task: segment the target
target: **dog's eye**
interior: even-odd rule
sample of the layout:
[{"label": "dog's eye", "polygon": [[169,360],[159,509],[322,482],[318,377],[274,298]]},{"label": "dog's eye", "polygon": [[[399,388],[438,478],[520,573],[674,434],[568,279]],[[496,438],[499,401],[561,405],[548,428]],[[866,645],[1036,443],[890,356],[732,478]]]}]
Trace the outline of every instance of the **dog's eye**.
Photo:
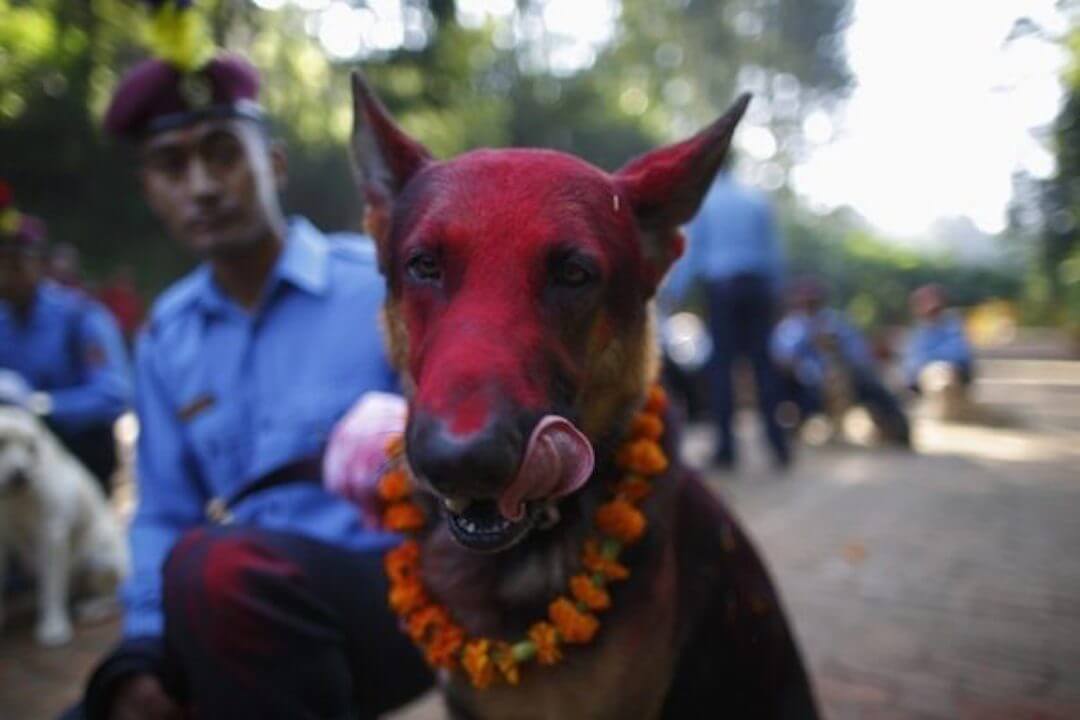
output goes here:
[{"label": "dog's eye", "polygon": [[442,277],[442,271],[438,259],[433,255],[429,253],[418,253],[408,260],[406,267],[408,273],[414,280],[427,283],[434,283],[440,281]]},{"label": "dog's eye", "polygon": [[593,271],[583,263],[574,259],[566,259],[554,266],[552,279],[555,285],[572,288],[579,288],[591,282],[594,277]]}]

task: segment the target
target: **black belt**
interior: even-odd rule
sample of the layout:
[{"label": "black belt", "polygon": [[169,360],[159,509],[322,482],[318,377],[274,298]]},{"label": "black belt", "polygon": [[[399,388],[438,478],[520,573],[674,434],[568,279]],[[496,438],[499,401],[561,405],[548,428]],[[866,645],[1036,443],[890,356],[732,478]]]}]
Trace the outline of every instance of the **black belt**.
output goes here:
[{"label": "black belt", "polygon": [[250,496],[275,487],[296,483],[311,483],[322,484],[322,453],[302,458],[283,465],[254,480],[229,497],[213,497],[205,505],[205,514],[209,520],[217,524],[229,524],[232,520],[231,509]]}]

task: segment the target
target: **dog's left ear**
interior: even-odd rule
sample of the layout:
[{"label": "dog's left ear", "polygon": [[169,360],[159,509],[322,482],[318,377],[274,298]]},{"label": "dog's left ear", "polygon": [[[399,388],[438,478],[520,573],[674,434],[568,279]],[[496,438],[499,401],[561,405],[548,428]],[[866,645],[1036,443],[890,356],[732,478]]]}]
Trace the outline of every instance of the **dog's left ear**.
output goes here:
[{"label": "dog's left ear", "polygon": [[385,270],[387,255],[385,245],[389,235],[391,213],[395,199],[412,177],[432,160],[432,156],[421,144],[410,137],[398,126],[359,72],[351,73],[354,110],[354,124],[352,138],[352,150],[356,179],[365,199],[365,227],[375,240],[378,250],[380,269]]},{"label": "dog's left ear", "polygon": [[695,215],[727,153],[736,127],[746,111],[751,96],[743,93],[723,117],[690,139],[652,151],[631,161],[615,173],[614,178],[621,193],[625,195],[635,215],[643,237],[651,291],[655,290],[672,263],[682,255],[685,243],[679,228]]}]

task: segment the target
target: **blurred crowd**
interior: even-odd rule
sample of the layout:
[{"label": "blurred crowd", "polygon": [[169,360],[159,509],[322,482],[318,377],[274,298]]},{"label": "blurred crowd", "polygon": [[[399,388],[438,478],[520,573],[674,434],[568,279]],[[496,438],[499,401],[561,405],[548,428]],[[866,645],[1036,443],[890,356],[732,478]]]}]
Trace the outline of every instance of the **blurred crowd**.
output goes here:
[{"label": "blurred crowd", "polygon": [[134,268],[129,265],[120,265],[107,274],[100,284],[91,283],[83,273],[80,250],[71,243],[57,243],[49,248],[45,262],[45,277],[58,284],[81,292],[96,299],[112,314],[126,340],[130,344],[142,321],[145,310],[145,303],[136,286]]},{"label": "blurred crowd", "polygon": [[68,243],[49,244],[46,222],[14,208],[12,191],[6,186],[0,188],[0,212],[5,213],[7,229],[0,244],[0,403],[26,407],[42,418],[91,472],[106,492],[117,464],[113,425],[132,402],[127,345],[141,319],[142,305],[129,272],[115,274],[95,292],[82,277],[78,250]]},{"label": "blurred crowd", "polygon": [[[756,406],[776,467],[784,469],[792,462],[795,443],[802,437],[817,442],[841,437],[852,410],[862,409],[872,422],[870,440],[911,448],[911,432],[907,408],[915,398],[924,404],[928,413],[942,419],[961,420],[970,414],[969,388],[974,374],[973,356],[960,314],[949,308],[947,288],[935,283],[916,288],[909,298],[911,325],[903,331],[899,349],[868,337],[843,310],[829,305],[830,293],[825,281],[813,276],[786,277],[782,242],[768,197],[722,172],[697,217],[686,229],[690,247],[660,295],[664,314],[665,371],[670,383],[679,390],[690,417],[710,420],[716,429],[713,465],[729,470],[736,465],[735,414],[739,404]],[[696,285],[700,290],[699,316],[677,311]]]}]

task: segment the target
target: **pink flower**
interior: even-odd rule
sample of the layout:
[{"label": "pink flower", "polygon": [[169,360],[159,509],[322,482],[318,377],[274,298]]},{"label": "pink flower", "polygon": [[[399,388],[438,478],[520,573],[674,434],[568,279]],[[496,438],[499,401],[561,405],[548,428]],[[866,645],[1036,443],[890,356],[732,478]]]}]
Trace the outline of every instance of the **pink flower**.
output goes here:
[{"label": "pink flower", "polygon": [[379,525],[379,499],[376,491],[378,479],[387,466],[386,446],[389,439],[404,432],[408,404],[401,396],[380,392],[370,392],[363,395],[337,424],[331,434],[323,462],[324,485],[331,492],[341,496],[356,505],[365,523],[372,528]]}]

